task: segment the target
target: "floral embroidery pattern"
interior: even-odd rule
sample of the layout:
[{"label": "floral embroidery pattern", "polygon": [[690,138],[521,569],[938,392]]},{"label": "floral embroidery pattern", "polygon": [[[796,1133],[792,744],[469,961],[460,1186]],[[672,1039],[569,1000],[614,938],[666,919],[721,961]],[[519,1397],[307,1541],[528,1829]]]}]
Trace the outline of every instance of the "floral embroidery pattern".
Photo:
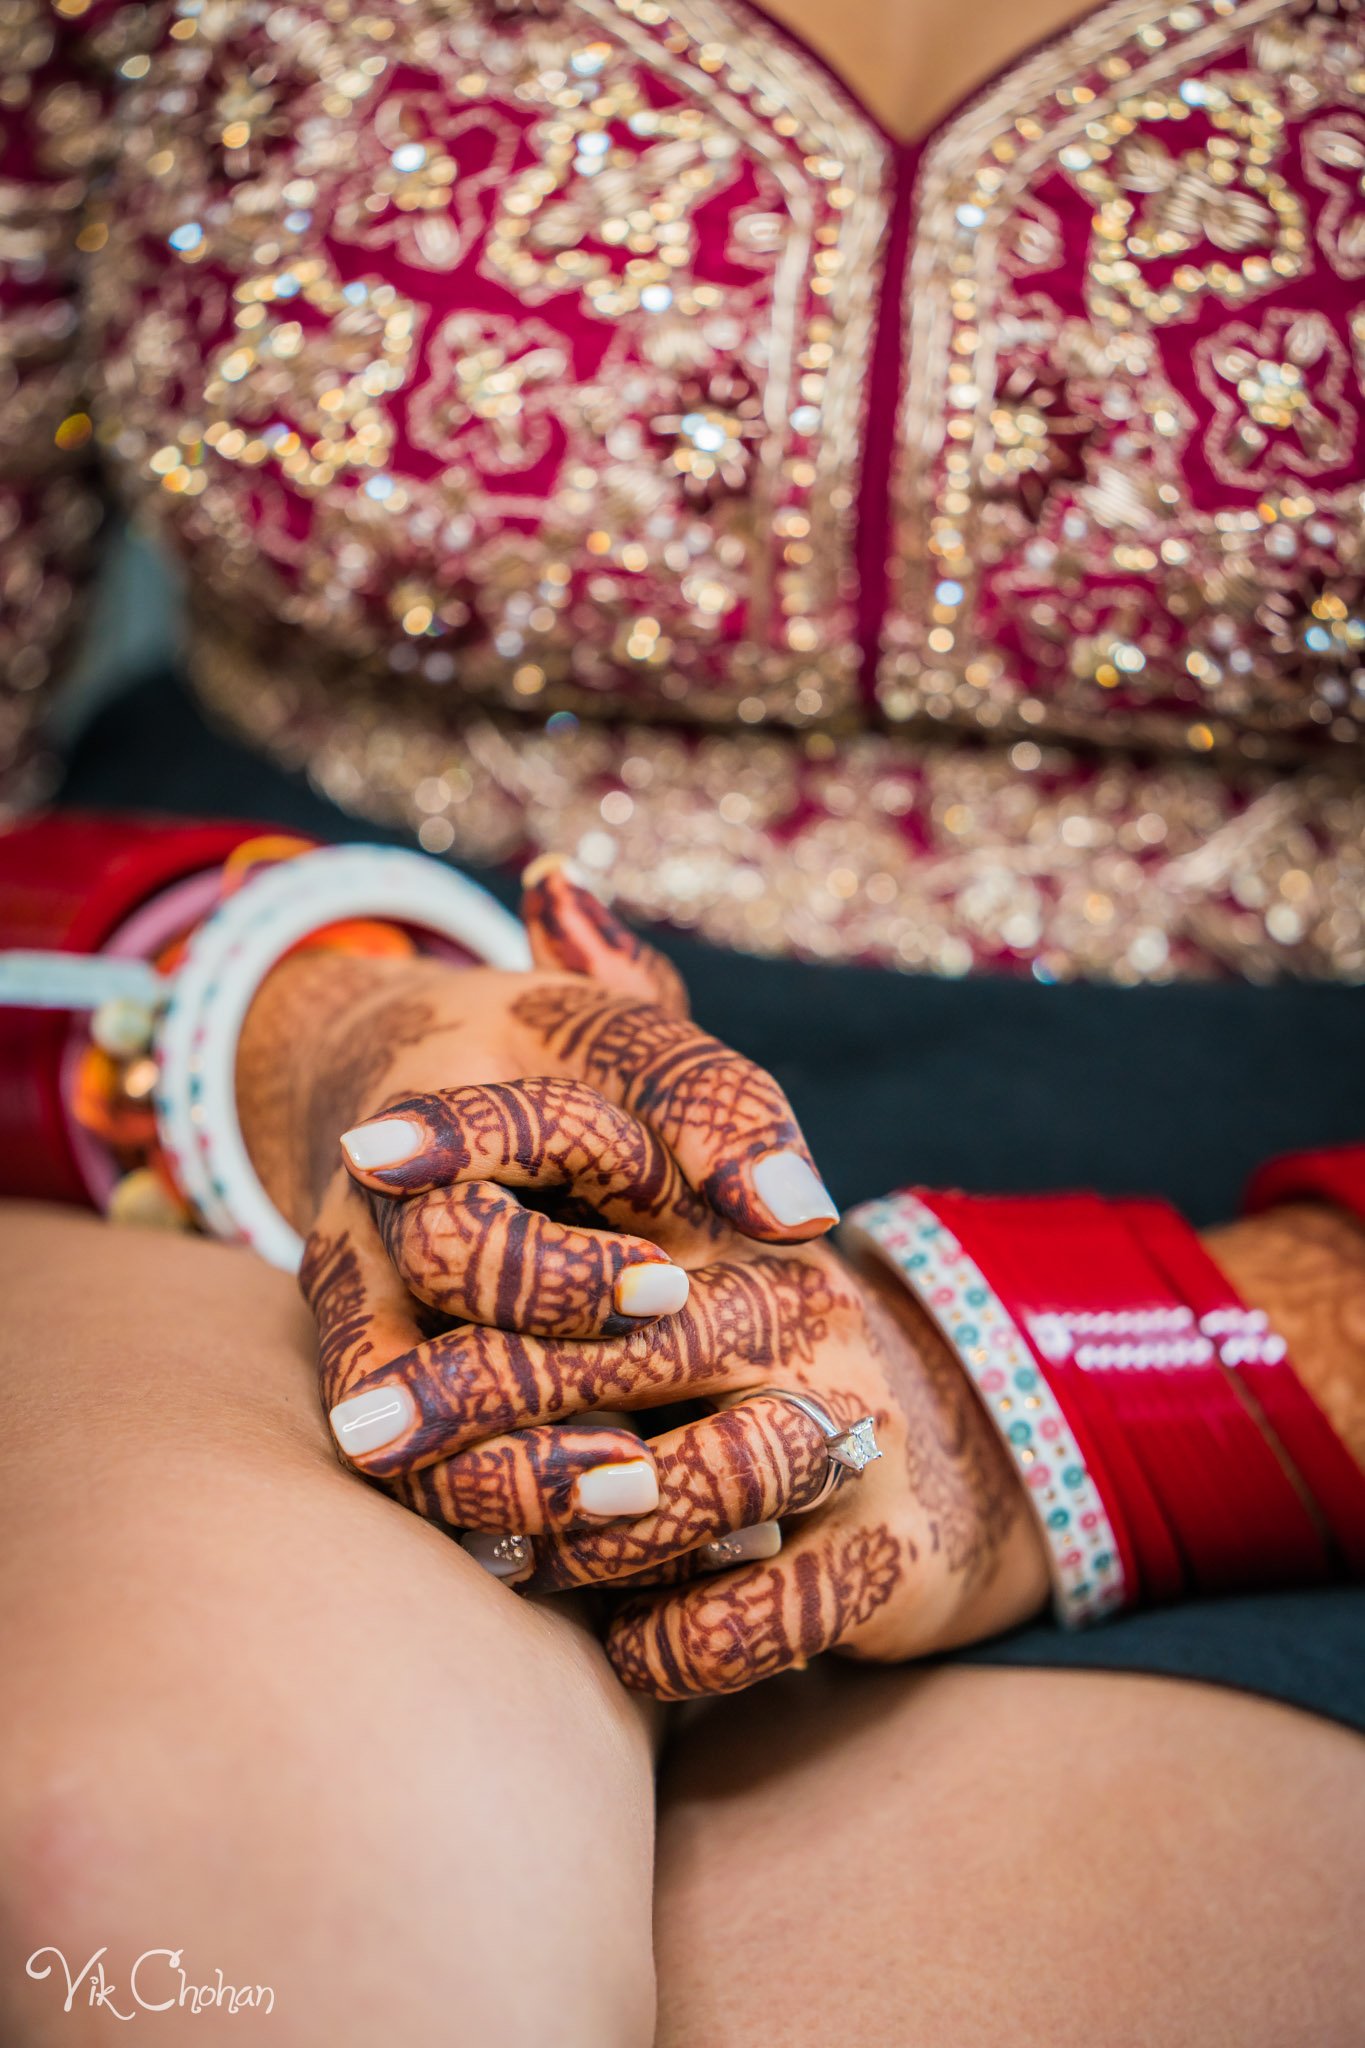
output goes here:
[{"label": "floral embroidery pattern", "polygon": [[13,203],[0,295],[6,353],[0,516],[15,567],[4,610],[0,759],[25,752],[98,510],[84,466],[98,450],[187,566],[195,679],[223,713],[356,810],[409,824],[429,849],[490,857],[566,845],[629,907],[745,946],[962,973],[979,964],[1127,979],[1219,972],[1365,975],[1365,801],[1359,782],[1364,661],[1365,31],[1358,8],[1294,0],[1108,0],[948,117],[913,165],[899,158],[826,70],[740,0],[370,0],[363,10],[269,0],[181,11],[13,2],[1,26],[9,87],[0,168]]}]

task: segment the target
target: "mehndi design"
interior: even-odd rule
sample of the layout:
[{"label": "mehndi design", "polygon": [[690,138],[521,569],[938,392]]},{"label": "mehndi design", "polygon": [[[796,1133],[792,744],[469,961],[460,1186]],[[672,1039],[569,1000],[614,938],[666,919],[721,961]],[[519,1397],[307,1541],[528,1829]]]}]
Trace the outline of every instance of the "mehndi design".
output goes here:
[{"label": "mehndi design", "polygon": [[[680,1332],[648,1371],[626,1346],[687,1299],[688,1275],[729,1243],[730,1228],[687,1177],[658,1126],[677,1132],[691,1111],[659,1076],[656,1123],[633,1116],[581,1078],[582,1057],[567,1043],[552,1056],[514,1013],[516,999],[537,992],[585,994],[594,1008],[609,984],[651,1048],[662,1032],[672,1047],[708,1061],[718,1057],[757,1077],[770,1122],[749,1121],[759,1151],[804,1165],[808,1157],[788,1105],[774,1085],[685,1022],[685,994],[671,966],[621,926],[560,862],[540,863],[528,879],[525,915],[540,974],[517,978],[472,970],[454,975],[430,962],[344,980],[345,962],[295,959],[273,979],[244,1038],[239,1090],[261,1173],[293,1209],[315,1219],[301,1278],[320,1327],[320,1384],[329,1409],[348,1403],[336,1429],[343,1450],[426,1516],[459,1528],[557,1533],[663,1507],[651,1450],[627,1429],[577,1416],[630,1385],[692,1388],[703,1352],[745,1321],[741,1307],[712,1304],[698,1330]],[[813,1452],[783,1422],[787,1477],[766,1480],[774,1501],[800,1501]],[[483,1085],[412,1094],[413,1077],[454,1066],[488,1076]],[[727,1496],[740,1512],[749,1495],[739,1479],[745,1425],[715,1424],[716,1442],[734,1445]],[[323,1056],[297,1069],[270,1056],[281,1042],[319,1045]],[[349,1122],[353,1179],[335,1171],[335,1134]],[[607,1575],[612,1565],[586,1557],[560,1566],[563,1577]],[[724,1130],[701,1133],[695,1171],[709,1170]],[[825,1219],[769,1225],[770,1234],[807,1238]],[[265,1140],[283,1122],[298,1134],[287,1155]],[[604,1357],[574,1339],[601,1335],[619,1347]],[[701,1457],[674,1461],[697,1491]],[[558,1071],[514,1080],[519,1065]],[[714,1501],[705,1528],[728,1526]],[[586,967],[601,979],[586,986],[575,972]]]},{"label": "mehndi design", "polygon": [[[581,1082],[551,1077],[400,1098],[386,1106],[378,1125],[410,1128],[417,1147],[406,1160],[388,1167],[352,1170],[374,1192],[372,1206],[389,1255],[413,1294],[451,1315],[529,1334],[576,1337],[623,1334],[645,1315],[678,1309],[687,1298],[686,1276],[668,1261],[706,1258],[724,1226],[684,1181],[675,1160],[655,1135]],[[524,1207],[511,1190],[532,1190],[554,1202],[554,1215]]]},{"label": "mehndi design", "polygon": [[[351,1067],[365,1074],[365,1100],[328,1099],[328,1115],[370,1111],[346,1133],[347,1172],[331,1180],[301,1274],[319,1328],[321,1385],[340,1447],[354,1465],[428,1520],[482,1536],[497,1572],[530,1593],[617,1583],[630,1591],[609,1629],[608,1647],[627,1685],[668,1698],[735,1689],[828,1648],[896,1658],[1020,1618],[1042,1602],[1046,1579],[1016,1481],[971,1390],[929,1326],[817,1240],[834,1215],[787,1101],[769,1075],[692,1025],[674,972],[555,863],[531,871],[526,912],[539,972],[516,980],[472,972],[423,987],[432,1014],[409,1044],[417,990],[360,1008]],[[844,1424],[873,1415],[884,1458],[807,1518],[828,1471],[824,1435],[807,1414],[761,1388],[804,1389]],[[400,1055],[388,1066],[366,1052],[366,1025],[386,1014],[402,1027]],[[731,1564],[722,1539],[758,1529],[760,1561]],[[711,1411],[659,1418],[669,1426],[645,1441],[650,1412],[682,1403]],[[430,1088],[453,1067],[479,1083]]]},{"label": "mehndi design", "polygon": [[[1019,1618],[1043,1600],[1046,1580],[1017,1481],[973,1392],[930,1326],[824,1245],[765,1247],[714,1224],[682,1310],[623,1336],[567,1341],[467,1323],[399,1346],[391,1318],[379,1348],[356,1304],[358,1277],[320,1266],[308,1276],[333,1371],[327,1397],[344,1397],[340,1421],[379,1402],[400,1427],[355,1460],[426,1517],[453,1527],[533,1537],[497,1568],[524,1592],[621,1583],[632,1592],[608,1629],[608,1647],[627,1685],[670,1699],[734,1689],[827,1649],[895,1658],[979,1631],[979,1616]],[[755,1392],[772,1382],[811,1393],[843,1423],[871,1412],[886,1458],[806,1521],[800,1513],[819,1494],[827,1466],[823,1436],[797,1407]],[[655,1507],[589,1528],[574,1499],[578,1463],[595,1445],[614,1458],[648,1457],[658,1484]],[[534,1128],[502,1099],[554,1101],[554,1089],[453,1090],[459,1129],[445,1132],[450,1157],[464,1156],[465,1132]],[[603,1164],[562,1143],[554,1154],[564,1193],[581,1202],[587,1185],[615,1214],[638,1213],[626,1188],[604,1184]],[[717,1411],[640,1442],[616,1425],[593,1426],[596,1410],[627,1411],[645,1429],[648,1411],[687,1398],[714,1402]],[[728,1570],[704,1548],[718,1536],[784,1521],[781,1556]],[[652,1161],[645,1133],[627,1145],[615,1117],[596,1119],[574,1085],[579,1130],[616,1130],[615,1163]],[[536,1275],[514,1267],[532,1255],[528,1234],[503,1251],[510,1295],[532,1299]],[[392,1288],[413,1305],[397,1268],[376,1275],[376,1317],[392,1316]],[[418,1195],[377,1198],[383,1207],[421,1209],[440,1200],[426,1167]],[[523,1145],[507,1173],[535,1150]]]},{"label": "mehndi design", "polygon": [[588,983],[549,984],[528,990],[514,1005],[514,1014],[553,1066],[568,1066],[650,1125],[670,1146],[689,1181],[745,1235],[764,1241],[784,1241],[837,1220],[836,1210],[820,1180],[788,1103],[772,1077],[748,1059],[652,1004],[635,1002]]}]

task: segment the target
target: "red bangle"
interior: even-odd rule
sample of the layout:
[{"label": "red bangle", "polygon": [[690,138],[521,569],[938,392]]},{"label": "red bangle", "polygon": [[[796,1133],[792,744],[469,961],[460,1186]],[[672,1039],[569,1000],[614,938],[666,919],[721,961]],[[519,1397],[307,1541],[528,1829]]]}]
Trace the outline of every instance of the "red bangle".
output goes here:
[{"label": "red bangle", "polygon": [[1286,1154],[1265,1164],[1254,1174],[1245,1194],[1244,1207],[1250,1214],[1291,1201],[1320,1201],[1339,1207],[1365,1222],[1365,1143]]},{"label": "red bangle", "polygon": [[[1360,1468],[1305,1387],[1291,1375],[1296,1398],[1284,1408],[1273,1405],[1253,1380],[1252,1384],[1280,1441],[1310,1488],[1343,1558],[1355,1575],[1365,1575],[1365,1517],[1361,1505],[1362,1478]],[[1249,1214],[1294,1201],[1322,1202],[1341,1209],[1365,1223],[1365,1145],[1349,1145],[1284,1155],[1265,1164],[1251,1179],[1243,1205]],[[1282,1383],[1276,1385],[1283,1399]]]},{"label": "red bangle", "polygon": [[929,1203],[974,1250],[1055,1381],[1062,1379],[1099,1443],[1101,1467],[1123,1499],[1123,1450],[1140,1470],[1161,1512],[1164,1530],[1125,1502],[1139,1557],[1139,1599],[1170,1597],[1167,1542],[1172,1540],[1183,1564],[1186,1590],[1220,1592],[1241,1585],[1326,1577],[1329,1561],[1315,1520],[1229,1378],[1211,1334],[1200,1326],[1197,1310],[1153,1259],[1133,1219],[1151,1224],[1154,1210],[1167,1230],[1187,1228],[1165,1205],[1112,1205],[1091,1194],[1002,1201],[932,1195]]},{"label": "red bangle", "polygon": [[[1122,1566],[1118,1604],[1327,1579],[1340,1564],[1365,1570],[1365,1479],[1292,1371],[1285,1346],[1258,1312],[1247,1309],[1184,1220],[1161,1201],[1106,1202],[1090,1194],[1001,1199],[915,1190],[854,1211],[849,1221],[893,1261],[958,1353],[1020,1464],[1051,1545],[1062,1619],[1091,1619],[1097,1610],[1093,1587],[1078,1595],[1065,1576],[1075,1514],[1055,1462],[1047,1459],[1048,1406],[1032,1389],[1040,1381],[1087,1469]],[[1023,1372],[995,1364],[995,1346],[1028,1354]],[[1037,1480],[1040,1460],[1048,1466],[1041,1498]]]},{"label": "red bangle", "polygon": [[984,1270],[918,1192],[908,1191],[857,1207],[844,1218],[844,1239],[861,1237],[896,1270],[950,1344],[1006,1443],[1040,1522],[1051,1565],[1057,1618],[1068,1627],[1101,1619],[1134,1599],[1139,1563],[1113,1482],[1100,1474],[1099,1453],[1086,1418],[1064,1399]]},{"label": "red bangle", "polygon": [[[1163,1268],[1177,1293],[1194,1309],[1201,1329],[1213,1343],[1228,1378],[1315,1521],[1332,1562],[1341,1562],[1357,1575],[1365,1570],[1365,1477],[1292,1366],[1285,1341],[1272,1330],[1263,1311],[1249,1308],[1188,1223],[1165,1202],[1129,1202],[1120,1205],[1154,1261]],[[1286,1549],[1284,1576],[1288,1583],[1298,1578]]]},{"label": "red bangle", "polygon": [[[36,817],[0,834],[0,948],[39,948],[82,953],[97,952],[118,926],[158,892],[191,875],[220,865],[239,843],[262,833],[260,824],[202,823],[62,812]],[[86,1183],[72,1149],[60,1086],[61,1064],[71,1022],[62,1012],[0,1009],[0,1195],[89,1204]]]}]

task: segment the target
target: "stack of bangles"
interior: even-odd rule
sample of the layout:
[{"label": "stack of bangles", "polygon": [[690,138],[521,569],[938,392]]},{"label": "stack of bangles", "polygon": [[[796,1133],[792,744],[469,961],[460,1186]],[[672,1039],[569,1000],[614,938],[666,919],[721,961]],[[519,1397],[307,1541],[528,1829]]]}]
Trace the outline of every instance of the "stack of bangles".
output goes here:
[{"label": "stack of bangles", "polygon": [[201,1227],[224,1239],[246,1242],[277,1267],[296,1269],[303,1244],[268,1197],[249,1159],[237,1117],[235,1071],[238,1041],[251,1001],[273,967],[297,950],[320,949],[381,958],[431,953],[456,963],[525,968],[531,956],[521,924],[482,889],[426,855],[380,846],[329,847],[240,825],[190,825],[55,814],[0,836],[0,1192],[92,1204],[116,1220]]},{"label": "stack of bangles", "polygon": [[[844,1231],[890,1266],[951,1345],[1015,1462],[1046,1538],[1059,1621],[1077,1627],[1140,1604],[1365,1574],[1365,1477],[1293,1370],[1285,1341],[1242,1301],[1190,1226],[1164,1201],[1069,1194],[1016,1198],[911,1189],[852,1210]],[[324,848],[241,825],[191,825],[56,815],[0,835],[0,1194],[85,1203],[123,1220],[182,1222],[252,1246],[277,1266],[296,1268],[303,1248],[253,1172],[236,1116],[234,1059],[252,996],[278,961],[304,946],[388,956],[430,952],[453,962],[520,969],[531,963],[523,928],[483,890],[426,855],[373,846]],[[1255,1210],[1286,1200],[1321,1201],[1365,1220],[1365,1145],[1291,1156],[1263,1169],[1249,1192]]]},{"label": "stack of bangles", "polygon": [[[1107,1199],[1087,1193],[1002,1198],[914,1189],[855,1208],[845,1224],[894,1269],[949,1344],[996,1425],[1028,1492],[1045,1537],[1059,1622],[1078,1627],[1132,1606],[1365,1575],[1365,1476],[1293,1369],[1286,1344],[1261,1311],[1246,1306],[1186,1220],[1161,1199]],[[1250,1207],[1297,1199],[1325,1201],[1365,1219],[1365,1145],[1274,1161],[1251,1184]]]}]

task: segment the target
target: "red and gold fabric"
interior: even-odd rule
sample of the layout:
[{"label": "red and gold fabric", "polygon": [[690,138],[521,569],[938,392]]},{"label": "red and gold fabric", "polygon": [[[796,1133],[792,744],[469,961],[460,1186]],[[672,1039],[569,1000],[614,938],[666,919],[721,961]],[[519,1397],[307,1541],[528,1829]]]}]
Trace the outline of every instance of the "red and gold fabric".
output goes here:
[{"label": "red and gold fabric", "polygon": [[188,571],[193,678],[215,710],[354,810],[414,827],[427,850],[496,858],[567,847],[631,910],[749,948],[961,973],[984,966],[1055,978],[1365,974],[1365,795],[1360,791],[1365,439],[1365,28],[1356,10],[1292,0],[1111,0],[1015,62],[914,147],[893,143],[822,63],[746,0],[377,0],[362,11],[256,3],[208,11],[15,1],[4,163],[33,246],[0,287],[25,369],[8,515],[49,594],[9,623],[48,645],[72,575],[35,506],[83,428]]}]

